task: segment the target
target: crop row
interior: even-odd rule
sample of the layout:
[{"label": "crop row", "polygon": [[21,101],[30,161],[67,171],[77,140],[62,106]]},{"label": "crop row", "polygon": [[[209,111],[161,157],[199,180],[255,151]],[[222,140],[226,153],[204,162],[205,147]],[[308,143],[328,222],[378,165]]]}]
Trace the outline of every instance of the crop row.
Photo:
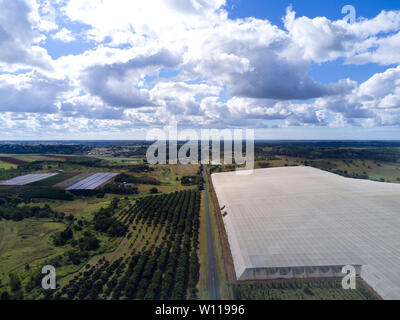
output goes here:
[{"label": "crop row", "polygon": [[57,290],[53,297],[57,299],[149,299],[192,299],[197,298],[197,291],[196,287],[199,277],[199,263],[197,253],[199,242],[199,228],[200,192],[191,190],[147,197],[137,201],[134,205],[129,205],[114,217],[127,226],[128,230],[126,237],[122,239],[122,246],[117,249],[121,253],[114,258],[103,257],[94,265],[88,264],[85,269],[74,276],[68,283]]}]

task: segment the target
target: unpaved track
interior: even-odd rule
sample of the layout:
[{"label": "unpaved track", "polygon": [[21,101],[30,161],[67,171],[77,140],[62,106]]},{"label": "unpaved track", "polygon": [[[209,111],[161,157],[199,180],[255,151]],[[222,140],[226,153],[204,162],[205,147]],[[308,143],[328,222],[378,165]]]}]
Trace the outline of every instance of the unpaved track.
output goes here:
[{"label": "unpaved track", "polygon": [[[217,269],[215,255],[211,224],[210,218],[209,205],[208,193],[206,183],[204,183],[204,192],[203,190],[205,202],[206,218],[207,229],[208,257],[208,264],[209,286],[210,300],[220,300],[220,291],[218,282]],[[203,170],[203,176],[205,182],[206,180],[206,175]]]}]

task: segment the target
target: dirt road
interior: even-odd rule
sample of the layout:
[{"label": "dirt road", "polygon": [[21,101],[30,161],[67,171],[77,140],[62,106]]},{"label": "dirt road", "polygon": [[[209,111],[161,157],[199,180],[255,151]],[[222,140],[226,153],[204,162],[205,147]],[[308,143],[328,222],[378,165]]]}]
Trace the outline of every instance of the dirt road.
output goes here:
[{"label": "dirt road", "polygon": [[[208,266],[209,284],[210,300],[220,300],[220,293],[218,281],[217,270],[215,255],[211,224],[210,218],[208,194],[207,190],[206,183],[204,183],[204,193],[205,205],[206,215],[207,231],[208,253]],[[203,170],[203,177],[206,181],[206,175]]]}]

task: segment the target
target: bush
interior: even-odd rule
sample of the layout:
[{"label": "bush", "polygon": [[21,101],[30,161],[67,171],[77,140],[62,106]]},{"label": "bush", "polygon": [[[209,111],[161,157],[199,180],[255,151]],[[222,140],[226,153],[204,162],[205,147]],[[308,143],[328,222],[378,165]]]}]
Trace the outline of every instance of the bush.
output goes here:
[{"label": "bush", "polygon": [[15,275],[14,274],[10,274],[9,277],[9,285],[11,289],[12,292],[16,292],[20,290],[21,288],[21,282],[19,278]]},{"label": "bush", "polygon": [[155,194],[159,193],[158,189],[154,187],[155,188],[151,188],[150,191],[151,194]]},{"label": "bush", "polygon": [[0,295],[0,300],[7,301],[5,300],[10,300],[10,296],[8,292],[7,291],[3,291]]},{"label": "bush", "polygon": [[100,190],[70,190],[69,192],[77,196],[82,196],[89,197],[93,196],[100,197],[104,197],[104,191]]},{"label": "bush", "polygon": [[66,254],[68,259],[73,263],[73,264],[78,265],[84,260],[88,258],[88,253],[84,251],[80,251],[72,250]]},{"label": "bush", "polygon": [[67,227],[64,231],[57,233],[53,236],[53,242],[55,246],[64,246],[67,242],[73,238],[73,232],[71,228],[69,227]]},{"label": "bush", "polygon": [[115,178],[114,182],[123,182],[135,184],[139,184],[156,185],[161,185],[161,182],[153,178],[149,177],[141,177],[135,176],[128,174],[123,173],[121,174]]},{"label": "bush", "polygon": [[112,182],[107,184],[103,187],[103,191],[106,193],[117,194],[125,195],[130,194],[139,194],[138,189],[137,187],[127,186],[123,184],[119,184],[114,182]]},{"label": "bush", "polygon": [[33,198],[37,198],[41,199],[42,198],[46,199],[63,200],[71,201],[75,199],[74,198],[73,195],[68,192],[64,191],[66,190],[52,189],[43,188],[39,188],[37,189],[30,189],[23,193],[23,195],[26,200],[30,200]]},{"label": "bush", "polygon": [[95,237],[91,235],[90,236],[86,236],[84,237],[79,239],[78,242],[79,249],[83,251],[94,251],[98,249],[100,245],[99,240]]},{"label": "bush", "polygon": [[119,221],[112,217],[113,207],[115,204],[112,203],[107,209],[102,208],[96,213],[95,213],[93,221],[94,225],[94,229],[107,234],[113,237],[121,237],[125,235],[128,229],[123,223]]}]

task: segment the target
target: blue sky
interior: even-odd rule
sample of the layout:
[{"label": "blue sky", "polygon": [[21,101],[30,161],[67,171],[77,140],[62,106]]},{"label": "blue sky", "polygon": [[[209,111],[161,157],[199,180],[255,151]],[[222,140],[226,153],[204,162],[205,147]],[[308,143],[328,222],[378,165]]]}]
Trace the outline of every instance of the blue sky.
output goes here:
[{"label": "blue sky", "polygon": [[341,12],[344,5],[353,5],[356,9],[357,15],[367,18],[372,18],[379,14],[382,10],[398,10],[399,6],[398,1],[394,0],[367,1],[365,0],[342,0],[324,1],[302,0],[253,0],[231,0],[226,3],[229,10],[229,16],[232,18],[245,18],[251,16],[261,19],[267,19],[276,25],[283,26],[281,18],[285,16],[286,8],[291,4],[299,16],[305,16],[312,18],[320,16],[324,16],[332,20],[341,19],[343,15]]},{"label": "blue sky", "polygon": [[[3,125],[0,129],[0,140],[49,139],[143,139],[151,129],[167,127],[171,121],[177,122],[181,129],[223,128],[253,128],[260,139],[400,139],[400,4],[396,1],[355,1],[267,0],[155,0],[141,1],[107,0],[0,0],[0,117]],[[342,7],[349,4],[355,7],[356,22],[343,21]]]},{"label": "blue sky", "polygon": [[[399,10],[400,6],[399,2],[395,0],[369,1],[361,0],[352,1],[344,0],[339,1],[291,0],[270,0],[266,1],[258,0],[233,0],[226,2],[229,9],[229,16],[233,19],[251,17],[268,20],[272,23],[282,28],[284,28],[282,18],[285,16],[287,7],[291,5],[299,16],[306,16],[311,18],[324,16],[332,20],[343,19],[342,8],[346,5],[353,5],[356,11],[357,16],[371,19],[378,15],[382,10]],[[370,78],[373,74],[385,71],[387,67],[374,64],[369,64],[358,66],[343,64],[343,60],[339,58],[339,61],[328,62],[320,65],[318,64],[313,65],[309,73],[317,82],[327,83],[334,81],[350,76],[353,80],[360,82],[365,81]]]}]

